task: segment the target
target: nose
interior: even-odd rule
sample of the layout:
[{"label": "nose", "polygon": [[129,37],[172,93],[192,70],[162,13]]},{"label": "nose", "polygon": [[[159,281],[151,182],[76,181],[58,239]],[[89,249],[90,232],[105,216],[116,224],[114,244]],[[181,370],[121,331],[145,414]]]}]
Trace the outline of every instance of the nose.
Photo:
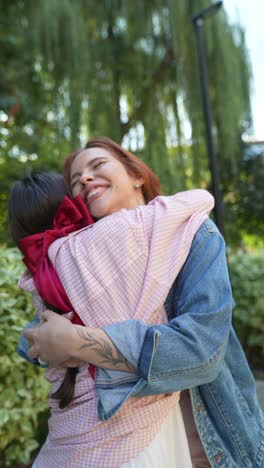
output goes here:
[{"label": "nose", "polygon": [[94,176],[92,171],[87,168],[85,169],[84,169],[80,177],[80,180],[81,184],[85,185],[91,181],[94,180]]}]

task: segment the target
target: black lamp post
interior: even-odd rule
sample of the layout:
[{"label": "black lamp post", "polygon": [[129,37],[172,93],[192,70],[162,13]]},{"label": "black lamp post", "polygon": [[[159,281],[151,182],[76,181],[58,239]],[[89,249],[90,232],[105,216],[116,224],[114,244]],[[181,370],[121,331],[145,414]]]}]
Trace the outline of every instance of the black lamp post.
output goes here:
[{"label": "black lamp post", "polygon": [[216,223],[221,233],[224,234],[224,228],[223,211],[220,191],[219,186],[217,162],[217,157],[214,143],[213,132],[211,109],[209,97],[208,86],[207,70],[202,27],[205,19],[215,13],[221,8],[223,3],[222,1],[218,1],[193,16],[192,19],[196,34],[199,58],[199,63],[201,87],[204,115],[206,128],[207,146],[210,164],[210,168],[212,180],[212,190],[215,200],[215,217]]}]

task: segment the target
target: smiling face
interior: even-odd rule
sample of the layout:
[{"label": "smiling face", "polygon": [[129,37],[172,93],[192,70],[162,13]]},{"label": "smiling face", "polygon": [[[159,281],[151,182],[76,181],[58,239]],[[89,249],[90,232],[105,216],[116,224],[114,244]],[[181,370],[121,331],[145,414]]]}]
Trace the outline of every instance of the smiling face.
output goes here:
[{"label": "smiling face", "polygon": [[[93,217],[99,219],[123,208],[132,209],[144,202],[141,190],[142,180],[129,175],[122,163],[107,150],[99,147],[93,147],[88,149],[81,151],[74,160],[71,167],[71,189],[73,196],[81,195],[85,201]],[[138,184],[138,188],[134,187]]]}]

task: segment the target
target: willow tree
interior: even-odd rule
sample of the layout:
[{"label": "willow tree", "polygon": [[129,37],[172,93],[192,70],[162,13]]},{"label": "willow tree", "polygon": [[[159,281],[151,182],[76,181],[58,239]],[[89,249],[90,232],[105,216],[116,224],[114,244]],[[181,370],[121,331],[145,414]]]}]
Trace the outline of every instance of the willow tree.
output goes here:
[{"label": "willow tree", "polygon": [[[88,136],[104,134],[141,152],[144,159],[160,174],[165,190],[170,191],[195,184],[208,186],[210,179],[205,141],[196,46],[191,17],[199,9],[207,6],[210,0],[190,0],[182,2],[175,0],[86,0],[55,0],[35,1],[11,0],[7,9],[17,43],[23,45],[22,54],[17,48],[17,62],[23,64],[20,70],[27,70],[23,80],[23,89],[18,81],[16,86],[21,92],[17,96],[20,112],[16,115],[17,122],[27,118],[33,131],[31,138],[35,145],[35,152],[40,155],[48,139],[62,156],[70,149],[77,146]],[[235,179],[241,157],[240,144],[241,134],[250,123],[249,68],[243,32],[238,25],[230,25],[224,11],[205,22],[204,28],[214,126],[224,187],[228,187]],[[6,2],[0,0],[4,10]],[[185,133],[188,126],[189,136]]]},{"label": "willow tree", "polygon": [[[208,5],[208,1],[144,0],[105,0],[100,2],[93,0],[45,0],[45,2],[32,2],[29,11],[29,20],[33,34],[31,41],[36,59],[54,80],[54,111],[62,136],[65,128],[69,129],[71,145],[78,145],[81,127],[88,135],[105,134],[120,142],[125,138],[132,146],[136,139],[143,148],[143,155],[161,175],[164,183],[170,178],[169,191],[173,180],[185,186],[193,181],[201,183],[203,177],[208,184],[208,166],[206,154],[196,47],[191,18],[196,9]],[[249,68],[243,32],[239,26],[233,26],[228,23],[227,15],[223,12],[207,21],[204,27],[210,83],[210,92],[213,108],[214,125],[219,149],[220,164],[225,182],[235,175],[240,157],[239,144],[241,134],[250,123]],[[191,130],[190,141],[186,140],[184,129],[188,120]]]}]

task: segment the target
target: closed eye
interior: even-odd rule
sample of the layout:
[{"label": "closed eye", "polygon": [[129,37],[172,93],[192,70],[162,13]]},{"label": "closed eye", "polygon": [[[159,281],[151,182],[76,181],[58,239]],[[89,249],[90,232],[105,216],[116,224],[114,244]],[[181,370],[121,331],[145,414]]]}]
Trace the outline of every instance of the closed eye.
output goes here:
[{"label": "closed eye", "polygon": [[98,168],[100,166],[106,162],[107,161],[101,161],[97,162],[94,166],[94,169]]},{"label": "closed eye", "polygon": [[77,184],[81,181],[77,180],[71,184],[71,189],[74,189],[72,188],[76,186],[76,184]]}]

